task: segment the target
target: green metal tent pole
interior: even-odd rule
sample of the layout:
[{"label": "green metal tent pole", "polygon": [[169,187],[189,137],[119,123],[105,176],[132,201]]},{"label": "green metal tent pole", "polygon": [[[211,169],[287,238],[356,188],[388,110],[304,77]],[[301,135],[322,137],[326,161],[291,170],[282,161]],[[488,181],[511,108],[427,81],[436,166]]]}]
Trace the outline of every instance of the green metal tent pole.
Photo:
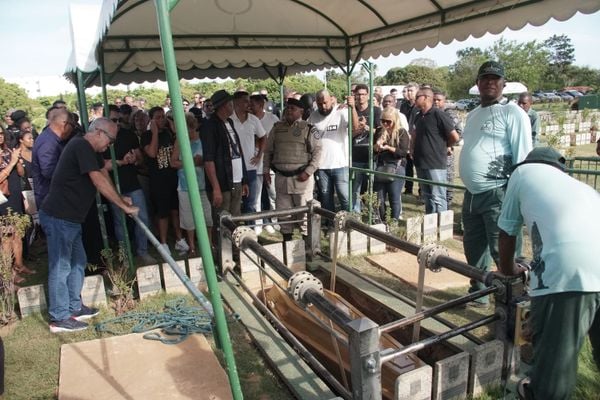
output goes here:
[{"label": "green metal tent pole", "polygon": [[210,243],[204,218],[194,163],[184,113],[177,69],[170,22],[169,5],[173,6],[176,2],[165,0],[155,0],[162,51],[170,95],[172,100],[173,114],[177,128],[177,139],[179,143],[194,219],[198,244],[203,261],[203,266],[209,290],[210,299],[213,305],[217,336],[223,351],[232,394],[235,400],[242,400],[243,396],[238,375],[223,306],[218,285],[215,267]]},{"label": "green metal tent pole", "polygon": [[[131,276],[135,276],[135,266],[134,266],[132,249],[127,227],[127,221],[125,213],[119,207],[119,216],[123,230],[125,246],[128,258],[128,264]],[[104,109],[104,114],[108,119],[110,116],[109,106],[105,78],[104,69],[104,60],[103,53],[100,54],[100,63],[99,67],[100,79]],[[110,151],[113,177],[114,183],[118,193],[121,194],[119,177],[114,144],[109,145]]]},{"label": "green metal tent pole", "polygon": [[[366,169],[373,170],[373,147],[374,125],[373,81],[373,76],[374,64],[370,62],[363,63],[363,68],[367,71],[369,78],[369,150],[368,159],[369,167]],[[368,174],[368,196],[369,200],[368,211],[368,223],[372,225],[373,195],[373,186],[374,178],[372,174]]]},{"label": "green metal tent pole", "polygon": [[[77,68],[77,89],[80,111],[80,120],[85,131],[87,132],[89,119],[87,111],[87,104],[85,94],[85,87],[83,84],[83,74],[81,70]],[[104,215],[104,209],[100,195],[97,191],[96,196],[96,204],[102,239],[104,248],[108,250],[109,246]]]},{"label": "green metal tent pole", "polygon": [[[348,131],[349,141],[348,160],[349,168],[353,167],[352,154],[353,134],[352,109],[348,106]],[[353,211],[353,198],[352,183],[353,181],[351,172],[349,173],[348,186],[348,211],[351,212]],[[353,67],[352,69],[349,64],[347,71],[347,91],[348,95],[352,95],[352,91],[351,88],[352,84],[351,80]]]}]

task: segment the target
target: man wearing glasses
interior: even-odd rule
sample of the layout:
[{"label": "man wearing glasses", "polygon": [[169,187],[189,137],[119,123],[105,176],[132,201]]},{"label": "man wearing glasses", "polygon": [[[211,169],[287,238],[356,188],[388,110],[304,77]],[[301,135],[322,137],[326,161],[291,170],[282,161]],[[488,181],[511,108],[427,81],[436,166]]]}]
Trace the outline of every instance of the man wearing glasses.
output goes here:
[{"label": "man wearing glasses", "polygon": [[48,281],[49,299],[50,331],[54,333],[84,330],[89,326],[83,321],[98,315],[98,310],[84,305],[81,301],[81,292],[87,259],[82,240],[82,225],[98,191],[107,199],[118,206],[128,215],[136,215],[139,208],[131,206],[130,199],[119,196],[107,175],[101,155],[116,139],[118,128],[115,123],[105,118],[98,118],[91,124],[87,133],[83,137],[77,136],[71,139],[64,149],[56,167],[48,195],[42,204],[39,214],[41,224],[47,237],[49,270]]},{"label": "man wearing glasses", "polygon": [[[455,129],[455,125],[450,116],[440,109],[433,107],[433,90],[428,87],[421,87],[416,94],[415,104],[419,111],[414,118],[414,128],[411,127],[411,142],[413,159],[418,178],[436,182],[447,183],[447,148],[459,140],[459,135]],[[424,184],[420,183],[421,190],[425,203],[426,214],[442,212],[447,210],[446,187],[438,185]]]}]

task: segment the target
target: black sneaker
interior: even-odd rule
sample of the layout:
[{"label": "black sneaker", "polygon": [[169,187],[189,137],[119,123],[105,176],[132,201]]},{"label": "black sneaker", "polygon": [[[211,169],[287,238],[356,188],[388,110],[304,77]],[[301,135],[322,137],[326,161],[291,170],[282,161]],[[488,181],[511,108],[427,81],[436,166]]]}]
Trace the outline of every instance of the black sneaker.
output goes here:
[{"label": "black sneaker", "polygon": [[88,324],[83,322],[78,321],[73,318],[70,318],[65,320],[59,321],[52,321],[49,326],[50,332],[55,333],[80,331],[84,330],[88,328]]},{"label": "black sneaker", "polygon": [[78,321],[83,321],[89,319],[98,315],[100,311],[96,308],[88,307],[82,304],[81,309],[77,311],[72,314],[72,318]]}]

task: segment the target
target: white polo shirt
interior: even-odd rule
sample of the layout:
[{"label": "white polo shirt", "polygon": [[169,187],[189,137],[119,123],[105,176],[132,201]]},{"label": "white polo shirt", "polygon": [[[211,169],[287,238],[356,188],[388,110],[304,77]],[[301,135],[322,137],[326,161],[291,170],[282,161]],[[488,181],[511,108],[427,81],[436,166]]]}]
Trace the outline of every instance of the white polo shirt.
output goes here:
[{"label": "white polo shirt", "polygon": [[247,170],[256,170],[259,164],[253,166],[250,162],[257,152],[255,140],[267,135],[259,119],[254,114],[249,114],[246,120],[242,124],[235,112],[230,116],[234,123],[234,126],[239,136],[245,163]]},{"label": "white polo shirt", "polygon": [[336,106],[328,115],[324,116],[317,110],[313,111],[307,121],[309,123],[315,126],[320,137],[322,149],[321,158],[319,166],[320,169],[332,169],[345,167],[349,167],[348,156],[348,108],[340,108]]}]

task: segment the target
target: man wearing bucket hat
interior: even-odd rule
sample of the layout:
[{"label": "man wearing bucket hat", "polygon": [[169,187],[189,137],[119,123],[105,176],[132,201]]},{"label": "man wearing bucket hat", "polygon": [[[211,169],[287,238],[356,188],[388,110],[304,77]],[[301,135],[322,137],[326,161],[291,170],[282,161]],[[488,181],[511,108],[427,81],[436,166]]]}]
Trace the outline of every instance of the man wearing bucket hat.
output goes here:
[{"label": "man wearing bucket hat", "polygon": [[239,136],[230,117],[233,111],[232,95],[224,90],[218,90],[211,96],[211,101],[214,107],[214,111],[210,118],[202,125],[200,134],[202,142],[205,172],[207,179],[207,191],[213,207],[213,220],[214,226],[218,226],[217,214],[224,210],[234,215],[240,215],[242,198],[248,194],[247,175]]},{"label": "man wearing bucket hat", "polygon": [[[484,271],[490,271],[492,259],[498,264],[498,231],[497,223],[507,180],[511,167],[524,159],[531,149],[531,126],[526,113],[515,103],[500,104],[505,83],[504,67],[496,61],[487,61],[480,66],[476,82],[479,89],[481,104],[468,114],[463,134],[464,143],[460,156],[459,168],[460,176],[466,188],[462,209],[464,230],[463,243],[466,258],[468,263]],[[488,307],[489,301],[487,296],[469,304],[472,306]],[[469,292],[474,292],[484,288],[483,283],[472,280]]]},{"label": "man wearing bucket hat", "polygon": [[[498,224],[500,229],[499,248],[499,271],[506,275],[517,275],[525,269],[515,264],[514,259],[516,236],[525,222],[531,238],[533,251],[530,288],[531,304],[530,316],[533,346],[533,364],[528,376],[518,384],[519,396],[526,399],[568,399],[575,385],[578,354],[587,334],[590,338],[596,365],[600,368],[600,271],[597,264],[600,257],[600,248],[596,242],[600,234],[600,195],[591,187],[563,173],[565,159],[554,149],[547,147],[539,147],[531,151],[524,161],[515,167],[509,180]],[[571,199],[578,199],[575,207]]]}]

